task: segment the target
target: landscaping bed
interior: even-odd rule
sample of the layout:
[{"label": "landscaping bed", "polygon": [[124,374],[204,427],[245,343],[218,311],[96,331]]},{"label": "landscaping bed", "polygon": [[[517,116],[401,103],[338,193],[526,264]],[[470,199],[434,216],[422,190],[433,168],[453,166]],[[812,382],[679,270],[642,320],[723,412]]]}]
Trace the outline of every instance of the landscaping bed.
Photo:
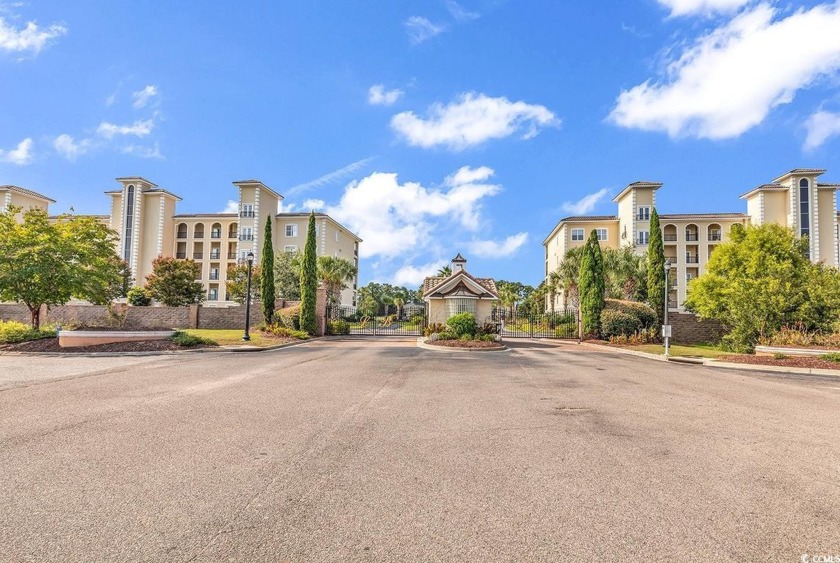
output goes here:
[{"label": "landscaping bed", "polygon": [[[60,347],[57,337],[52,337],[0,346],[1,351],[58,353],[67,354],[101,352],[143,352],[174,351],[188,349],[168,339],[160,340],[122,342],[102,344],[89,346],[68,347]],[[207,343],[188,347],[191,349],[213,347]]]},{"label": "landscaping bed", "polygon": [[717,358],[722,361],[735,363],[783,367],[793,367],[817,369],[825,369],[840,370],[840,362],[832,361],[818,357],[805,357],[807,356],[794,357],[776,358],[772,356],[738,355],[728,355]]},{"label": "landscaping bed", "polygon": [[444,340],[428,341],[427,339],[426,344],[433,346],[466,349],[491,349],[500,350],[505,349],[505,346],[498,342],[494,342],[479,340]]}]

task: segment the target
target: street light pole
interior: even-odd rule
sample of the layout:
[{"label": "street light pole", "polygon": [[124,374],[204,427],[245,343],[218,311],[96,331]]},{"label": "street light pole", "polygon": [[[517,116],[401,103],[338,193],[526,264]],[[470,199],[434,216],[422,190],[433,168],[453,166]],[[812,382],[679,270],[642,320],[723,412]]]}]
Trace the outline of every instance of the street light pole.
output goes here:
[{"label": "street light pole", "polygon": [[670,327],[668,323],[669,295],[669,275],[671,267],[670,261],[666,259],[664,266],[665,272],[665,286],[664,291],[665,295],[664,304],[664,323],[663,327],[664,345],[664,356],[669,357],[669,351]]},{"label": "street light pole", "polygon": [[243,341],[250,341],[250,336],[249,332],[250,326],[250,315],[251,293],[251,287],[252,267],[254,258],[254,254],[249,251],[246,257],[248,266],[247,271],[246,305],[245,333],[244,331]]}]

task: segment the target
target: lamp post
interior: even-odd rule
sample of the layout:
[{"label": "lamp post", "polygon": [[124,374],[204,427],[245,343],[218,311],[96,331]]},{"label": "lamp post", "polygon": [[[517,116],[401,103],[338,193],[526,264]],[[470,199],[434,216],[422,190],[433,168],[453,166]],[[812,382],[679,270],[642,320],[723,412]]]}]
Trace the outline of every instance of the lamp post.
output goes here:
[{"label": "lamp post", "polygon": [[664,264],[665,276],[665,284],[664,291],[665,295],[664,304],[664,322],[663,326],[664,348],[664,354],[667,358],[669,355],[669,340],[671,335],[670,326],[668,323],[669,295],[669,275],[671,267],[670,260],[666,259]]},{"label": "lamp post", "polygon": [[254,258],[254,254],[250,250],[246,256],[248,266],[247,273],[246,302],[246,309],[245,330],[243,338],[243,341],[250,341],[250,336],[249,332],[250,326],[250,315],[251,293],[251,287],[252,267]]}]

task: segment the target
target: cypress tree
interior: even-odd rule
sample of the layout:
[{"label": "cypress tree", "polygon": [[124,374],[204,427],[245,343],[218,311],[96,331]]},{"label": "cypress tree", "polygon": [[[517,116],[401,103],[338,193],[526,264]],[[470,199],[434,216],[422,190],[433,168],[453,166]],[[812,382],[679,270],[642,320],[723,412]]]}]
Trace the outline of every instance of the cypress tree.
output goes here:
[{"label": "cypress tree", "polygon": [[270,324],[273,320],[275,308],[274,258],[274,254],[272,236],[272,217],[268,215],[265,228],[261,260],[261,274],[260,278],[261,296],[262,307],[265,323]]},{"label": "cypress tree", "polygon": [[584,248],[581,264],[579,286],[582,329],[584,336],[598,336],[600,332],[600,318],[604,305],[605,283],[603,258],[596,231],[593,230]]},{"label": "cypress tree", "polygon": [[300,329],[310,334],[315,334],[317,329],[316,310],[316,303],[318,280],[316,246],[315,214],[313,210],[310,214],[306,241],[302,258],[300,282],[301,301],[300,316]]},{"label": "cypress tree", "polygon": [[661,325],[664,319],[665,293],[665,276],[664,267],[665,261],[662,234],[658,213],[655,208],[651,212],[649,242],[647,260],[647,301],[651,308],[656,312]]}]

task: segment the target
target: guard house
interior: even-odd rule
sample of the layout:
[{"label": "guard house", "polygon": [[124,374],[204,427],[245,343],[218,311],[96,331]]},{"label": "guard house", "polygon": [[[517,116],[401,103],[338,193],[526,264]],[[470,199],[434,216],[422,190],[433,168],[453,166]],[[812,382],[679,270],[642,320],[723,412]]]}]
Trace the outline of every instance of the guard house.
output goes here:
[{"label": "guard house", "polygon": [[426,304],[429,323],[443,323],[451,316],[465,312],[472,313],[478,322],[483,322],[491,318],[493,308],[499,298],[495,283],[492,278],[477,278],[467,272],[466,265],[467,261],[460,253],[451,261],[451,274],[447,276],[438,276],[425,278],[423,285],[423,299]]}]

